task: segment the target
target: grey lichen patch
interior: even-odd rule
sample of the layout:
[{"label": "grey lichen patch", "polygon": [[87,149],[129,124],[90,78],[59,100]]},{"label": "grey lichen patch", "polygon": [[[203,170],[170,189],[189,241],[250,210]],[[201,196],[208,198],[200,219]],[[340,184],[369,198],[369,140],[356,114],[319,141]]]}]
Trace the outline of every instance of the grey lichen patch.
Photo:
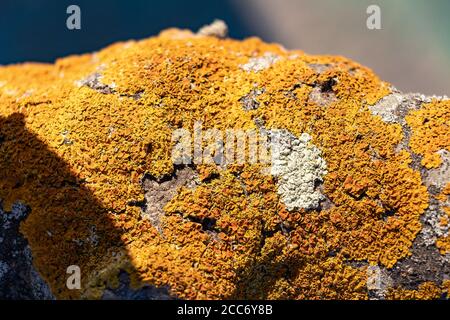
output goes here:
[{"label": "grey lichen patch", "polygon": [[211,24],[203,26],[198,30],[197,35],[204,36],[211,36],[219,38],[226,38],[228,34],[228,27],[224,21],[222,20],[216,19]]},{"label": "grey lichen patch", "polygon": [[287,209],[291,211],[297,209],[317,209],[325,198],[318,189],[318,185],[323,182],[323,176],[327,174],[327,168],[325,160],[321,156],[321,151],[311,143],[311,138],[309,134],[304,133],[298,138],[286,130],[277,130],[271,132],[272,147],[272,159],[271,174],[278,178],[278,193]]},{"label": "grey lichen patch", "polygon": [[280,58],[279,56],[270,52],[266,52],[263,56],[250,58],[248,62],[246,64],[240,65],[240,68],[245,71],[250,72],[254,72],[256,73],[269,68],[270,66],[274,64],[281,59]]},{"label": "grey lichen patch", "polygon": [[175,170],[173,175],[159,179],[152,177],[144,177],[143,182],[143,186],[145,193],[145,203],[143,206],[142,217],[149,220],[156,229],[160,232],[162,232],[162,225],[161,218],[165,215],[164,208],[167,203],[175,196],[180,187],[194,188],[197,184],[197,174],[191,167],[183,167],[183,168]]},{"label": "grey lichen patch", "polygon": [[115,91],[115,86],[114,84],[108,85],[101,82],[101,80],[102,76],[100,72],[97,72],[90,75],[86,78],[78,81],[76,81],[76,85],[79,87],[85,86],[104,94],[113,94]]},{"label": "grey lichen patch", "polygon": [[263,89],[253,89],[246,95],[239,100],[241,103],[243,109],[247,111],[252,110],[258,109],[260,104],[257,98],[257,97],[265,92],[265,90]]}]

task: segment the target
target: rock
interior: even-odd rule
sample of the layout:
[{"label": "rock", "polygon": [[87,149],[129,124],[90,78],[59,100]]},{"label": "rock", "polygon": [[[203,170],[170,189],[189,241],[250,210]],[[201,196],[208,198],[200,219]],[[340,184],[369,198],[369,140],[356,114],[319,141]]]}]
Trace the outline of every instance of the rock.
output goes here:
[{"label": "rock", "polygon": [[218,19],[209,25],[206,25],[199,29],[197,33],[198,35],[205,36],[212,36],[220,38],[226,38],[228,34],[228,28],[224,21]]},{"label": "rock", "polygon": [[35,269],[32,264],[32,255],[26,240],[19,232],[19,222],[26,218],[29,211],[23,204],[18,203],[12,207],[12,212],[6,212],[0,207],[0,244],[1,248],[0,253],[0,297],[3,299],[54,299],[54,298],[48,286]]},{"label": "rock", "polygon": [[[447,298],[450,287],[450,203],[449,140],[450,102],[447,97],[428,97],[418,94],[405,94],[379,79],[371,70],[343,57],[309,55],[251,38],[240,41],[226,38],[227,26],[219,21],[196,32],[171,28],[152,38],[114,44],[94,54],[64,57],[51,64],[29,63],[0,67],[0,249],[0,298],[15,299],[431,299]],[[69,266],[80,267],[81,289],[68,289]]]}]

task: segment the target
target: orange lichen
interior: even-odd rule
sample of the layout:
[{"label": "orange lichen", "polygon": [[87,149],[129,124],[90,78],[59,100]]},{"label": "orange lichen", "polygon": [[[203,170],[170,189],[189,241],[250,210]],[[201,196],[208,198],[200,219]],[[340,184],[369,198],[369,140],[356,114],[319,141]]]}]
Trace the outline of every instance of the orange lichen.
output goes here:
[{"label": "orange lichen", "polygon": [[393,289],[389,290],[388,297],[389,299],[398,300],[424,300],[439,299],[446,290],[444,286],[442,290],[439,286],[432,282],[425,282],[420,284],[417,290],[397,289]]},{"label": "orange lichen", "polygon": [[[436,241],[436,245],[439,249],[442,255],[450,253],[450,235],[449,235],[438,238]],[[446,227],[449,223],[450,215],[450,207],[443,207],[443,211],[447,214],[446,215],[442,217],[440,222],[442,226]]]},{"label": "orange lichen", "polygon": [[450,298],[450,280],[444,280],[442,284],[443,292],[446,296],[448,298]]},{"label": "orange lichen", "polygon": [[[172,294],[188,299],[249,298],[367,299],[365,267],[355,267],[348,263],[355,260],[392,267],[398,260],[409,255],[412,242],[421,228],[419,218],[428,205],[428,192],[421,182],[420,174],[409,167],[411,156],[407,151],[396,152],[395,147],[403,138],[401,125],[384,123],[369,112],[368,106],[390,93],[389,85],[379,80],[370,70],[344,58],[327,56],[308,56],[299,51],[289,52],[275,44],[267,44],[256,38],[240,41],[199,36],[186,31],[172,30],[154,38],[115,44],[95,54],[63,58],[52,65],[27,64],[0,68],[0,115],[3,120],[0,135],[8,138],[0,147],[0,197],[6,206],[21,199],[33,210],[21,228],[33,251],[35,265],[59,298],[100,297],[104,285],[113,283],[119,267],[130,271],[135,287],[144,283],[170,287]],[[220,168],[213,165],[196,166],[201,182],[195,189],[182,188],[166,206],[162,234],[141,216],[135,204],[143,201],[144,193],[140,181],[145,173],[159,178],[175,171],[171,158],[173,129],[184,128],[193,132],[194,123],[201,120],[204,129],[255,129],[257,120],[268,129],[286,129],[296,135],[307,132],[323,154],[328,172],[324,179],[323,191],[333,205],[325,209],[288,211],[278,196],[274,178],[261,173],[261,164],[236,165]],[[441,148],[448,147],[448,102],[432,102],[407,119],[413,130],[411,148],[428,159]],[[86,276],[81,293],[65,288],[66,267],[78,263]],[[263,71],[249,72],[240,67],[249,61],[266,53],[276,55],[279,59]],[[240,99],[256,88],[264,89],[258,97],[259,107],[253,110],[244,110]],[[84,84],[83,80],[97,73],[105,92]],[[330,99],[320,104],[310,94],[317,88]],[[215,222],[211,230],[203,230],[201,222],[206,220]],[[93,232],[99,240],[94,244],[87,241]],[[26,142],[35,138],[37,147]],[[24,134],[16,133],[21,126]]]},{"label": "orange lichen", "polygon": [[450,100],[439,101],[434,99],[432,102],[423,106],[423,107],[416,111],[411,112],[406,118],[407,123],[412,129],[412,135],[410,141],[410,146],[412,151],[423,156],[423,158],[421,162],[427,169],[439,167],[442,162],[440,155],[437,152],[442,149],[450,150],[450,125],[449,121],[450,115]]},{"label": "orange lichen", "polygon": [[[450,235],[439,237],[436,241],[436,246],[440,249],[440,253],[444,255],[450,253]],[[450,206],[446,205],[441,207],[445,214],[440,218],[440,223],[442,227],[448,227],[450,223]],[[450,196],[450,183],[447,183],[445,187],[443,188],[442,192],[438,194],[435,198],[443,203],[445,203],[449,200]]]}]

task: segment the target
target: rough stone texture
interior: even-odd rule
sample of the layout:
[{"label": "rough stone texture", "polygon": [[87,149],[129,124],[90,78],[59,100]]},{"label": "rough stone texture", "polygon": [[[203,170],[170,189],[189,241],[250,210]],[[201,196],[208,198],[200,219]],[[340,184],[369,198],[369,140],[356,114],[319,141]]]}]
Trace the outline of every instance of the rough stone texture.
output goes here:
[{"label": "rough stone texture", "polygon": [[[312,56],[253,38],[241,41],[225,38],[227,27],[220,21],[195,32],[170,28],[154,38],[115,44],[96,53],[62,58],[54,64],[28,64],[0,67],[0,198],[4,202],[0,215],[0,298],[79,299],[432,299],[447,298],[450,287],[449,195],[450,101],[445,97],[428,97],[418,94],[404,94],[382,81],[370,70],[344,57]],[[180,166],[172,163],[173,131],[183,129],[190,133],[198,120],[206,130],[262,130],[267,133],[282,132],[285,139],[272,150],[272,163],[229,163],[225,166],[201,163]],[[79,265],[83,273],[81,290],[71,290],[65,286],[67,266]]]},{"label": "rough stone texture", "polygon": [[11,212],[4,211],[0,204],[0,299],[54,299],[50,289],[33,266],[31,251],[26,240],[19,231],[20,222],[25,219],[30,210],[22,204],[18,203],[14,205]]},{"label": "rough stone texture", "polygon": [[159,232],[162,232],[162,218],[165,214],[164,209],[165,205],[176,195],[179,188],[184,187],[193,188],[196,184],[196,173],[190,167],[183,167],[175,171],[173,175],[164,177],[160,179],[153,177],[145,176],[143,182],[143,187],[145,191],[145,202],[142,207],[142,216],[147,219],[157,228]]}]

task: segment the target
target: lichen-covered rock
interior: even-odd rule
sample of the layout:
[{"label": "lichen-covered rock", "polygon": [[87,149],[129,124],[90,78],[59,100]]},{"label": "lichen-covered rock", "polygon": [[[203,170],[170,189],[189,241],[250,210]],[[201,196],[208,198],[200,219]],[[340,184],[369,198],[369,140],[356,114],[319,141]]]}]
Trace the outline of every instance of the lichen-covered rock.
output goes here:
[{"label": "lichen-covered rock", "polygon": [[[117,43],[95,53],[63,58],[52,64],[30,63],[0,67],[0,197],[2,201],[0,237],[0,266],[0,298],[55,298],[246,299],[368,299],[448,298],[450,287],[450,163],[450,101],[445,97],[427,97],[415,94],[402,94],[361,65],[342,57],[309,55],[253,38],[240,41],[225,38],[226,28],[220,21],[196,34],[185,30],[169,29],[150,39]],[[277,129],[289,141],[272,161],[174,164],[171,154],[174,147],[173,132],[179,128],[191,133],[199,120],[205,130],[253,130],[267,133],[271,142]],[[73,264],[81,268],[81,290],[67,288],[67,268]],[[28,215],[14,233],[8,223],[15,220],[13,206],[26,205]],[[11,275],[11,270],[22,270],[19,275]]]}]

